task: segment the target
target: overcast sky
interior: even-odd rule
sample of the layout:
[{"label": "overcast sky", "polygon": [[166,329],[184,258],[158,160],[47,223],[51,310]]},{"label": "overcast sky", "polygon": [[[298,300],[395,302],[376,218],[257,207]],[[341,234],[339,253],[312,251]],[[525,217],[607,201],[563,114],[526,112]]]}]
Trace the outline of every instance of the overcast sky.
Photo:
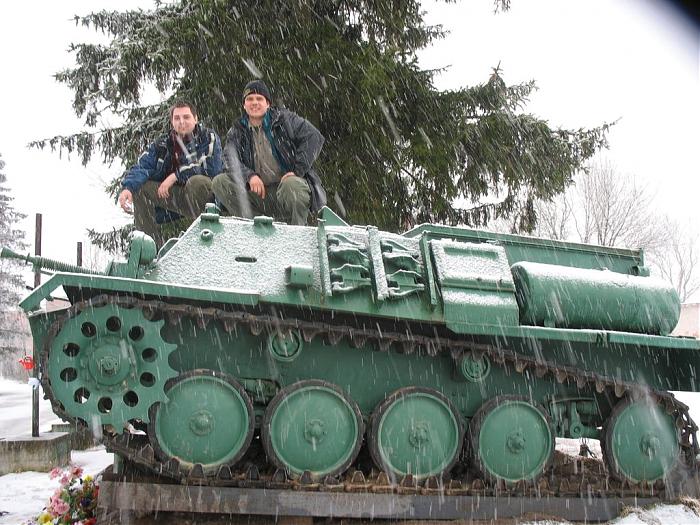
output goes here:
[{"label": "overcast sky", "polygon": [[[436,82],[439,88],[449,89],[485,81],[498,63],[507,83],[536,79],[539,88],[526,109],[548,120],[552,126],[587,127],[620,119],[610,134],[611,149],[608,154],[622,172],[636,173],[657,190],[660,207],[676,216],[700,218],[697,204],[700,187],[698,153],[700,110],[700,37],[697,28],[662,0],[513,0],[510,12],[494,14],[492,0],[465,0],[452,4],[426,2],[427,22],[444,25],[452,34],[419,56],[424,67],[451,66]],[[67,52],[68,44],[96,38],[94,34],[74,25],[71,16],[105,8],[153,7],[150,1],[123,0],[105,1],[74,0],[57,2],[13,2],[3,6],[0,27],[3,73],[0,88],[4,126],[0,127],[0,149],[17,209],[30,215],[24,224],[33,240],[33,217],[36,212],[44,213],[44,255],[73,261],[76,241],[86,241],[85,229],[91,225],[104,230],[130,221],[102,191],[105,183],[124,170],[117,162],[110,167],[97,160],[84,169],[76,159],[70,161],[53,153],[26,150],[30,140],[81,130],[81,125],[71,109],[72,93],[51,77],[57,71],[73,64],[73,56]]]}]

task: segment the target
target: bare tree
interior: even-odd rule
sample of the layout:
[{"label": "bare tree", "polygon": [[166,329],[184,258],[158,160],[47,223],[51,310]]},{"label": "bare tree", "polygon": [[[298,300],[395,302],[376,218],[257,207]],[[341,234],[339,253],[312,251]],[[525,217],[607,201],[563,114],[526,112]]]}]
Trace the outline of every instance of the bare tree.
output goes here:
[{"label": "bare tree", "polygon": [[536,203],[537,223],[534,233],[542,237],[618,247],[643,248],[648,256],[648,262],[660,276],[670,282],[676,289],[682,302],[689,300],[695,293],[700,292],[700,233],[690,224],[681,224],[657,212],[653,193],[633,176],[620,173],[610,161],[598,160],[576,178],[573,186],[565,193],[549,201]]},{"label": "bare tree", "polygon": [[632,175],[620,173],[609,160],[597,160],[585,173],[581,173],[569,197],[576,210],[572,215],[576,232],[580,241],[606,246],[643,248],[647,250],[655,249],[664,242],[665,228],[662,220],[656,213],[653,205],[654,195]]},{"label": "bare tree", "polygon": [[676,289],[682,302],[689,300],[696,292],[700,291],[700,251],[698,244],[700,237],[697,230],[690,222],[682,223],[666,217],[664,223],[666,235],[664,243],[656,249],[650,250],[649,255],[650,262],[666,280],[670,281]]},{"label": "bare tree", "polygon": [[559,240],[567,240],[571,239],[571,227],[574,221],[574,207],[570,193],[565,193],[557,196],[549,202],[539,201],[535,203],[535,209],[537,216],[537,222],[533,232],[535,236]]}]

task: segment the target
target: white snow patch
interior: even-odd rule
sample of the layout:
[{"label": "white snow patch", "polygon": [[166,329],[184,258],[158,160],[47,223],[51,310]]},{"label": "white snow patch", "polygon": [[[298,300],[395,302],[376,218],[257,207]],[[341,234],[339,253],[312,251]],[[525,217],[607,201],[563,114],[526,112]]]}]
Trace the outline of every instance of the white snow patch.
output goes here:
[{"label": "white snow patch", "polygon": [[[37,516],[47,503],[49,498],[60,485],[57,479],[51,480],[48,473],[30,472],[24,472],[0,476],[0,512],[8,512],[0,517],[0,524],[17,525]],[[113,455],[106,452],[102,445],[85,451],[73,451],[71,455],[72,463],[82,467],[85,475],[95,476],[103,470],[113,462]]]},{"label": "white snow patch", "polygon": [[631,514],[615,520],[609,523],[616,525],[689,525],[700,524],[700,517],[687,507],[683,505],[677,504],[675,505],[659,505],[649,509],[632,509]]},{"label": "white snow patch", "polygon": [[[0,476],[0,513],[8,513],[0,515],[0,525],[18,525],[38,515],[43,509],[52,493],[59,487],[58,480],[50,480],[48,472],[22,472]],[[31,433],[31,406],[32,388],[25,383],[0,378],[0,438],[10,438]],[[72,463],[82,467],[85,473],[94,476],[113,463],[113,455],[106,452],[102,445],[85,451],[73,451],[71,455]],[[43,393],[40,397],[40,433],[48,432],[52,424],[62,422],[52,411],[50,402],[43,399]]]},{"label": "white snow patch", "polygon": [[[12,380],[0,378],[0,438],[14,437],[31,433],[32,389],[28,384]],[[39,412],[40,433],[50,431],[52,424],[63,422],[52,412],[51,403],[43,398],[43,392],[40,391]]]}]

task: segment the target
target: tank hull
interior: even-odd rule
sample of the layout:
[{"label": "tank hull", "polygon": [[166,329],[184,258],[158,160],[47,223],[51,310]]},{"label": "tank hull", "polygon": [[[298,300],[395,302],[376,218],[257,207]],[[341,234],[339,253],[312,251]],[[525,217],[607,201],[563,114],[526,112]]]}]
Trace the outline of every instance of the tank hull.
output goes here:
[{"label": "tank hull", "polygon": [[[552,479],[556,438],[600,439],[607,476],[630,486],[655,487],[696,468],[696,426],[669,390],[698,391],[699,341],[658,335],[669,327],[677,297],[662,286],[671,308],[657,311],[661,323],[606,324],[614,312],[597,311],[563,327],[547,318],[528,321],[529,306],[518,295],[518,265],[553,263],[584,281],[582,301],[600,287],[595,278],[603,267],[634,287],[617,291],[611,285],[595,310],[622,303],[629,309],[649,281],[641,251],[611,249],[427,225],[401,235],[350,226],[326,213],[317,228],[280,225],[263,216],[251,221],[223,218],[212,210],[202,216],[180,239],[168,243],[154,261],[148,240],[140,236],[126,263],[101,276],[59,271],[25,300],[39,357],[43,387],[61,418],[82,421],[127,459],[168,477],[215,483],[232,479],[241,465],[253,465],[273,482],[333,483],[358,471],[379,473],[375,484],[393,489],[406,485],[442,486],[451,479],[495,489],[537,488],[543,479]],[[62,312],[38,312],[41,301],[62,286],[74,305]],[[540,305],[550,293],[528,298]]]}]

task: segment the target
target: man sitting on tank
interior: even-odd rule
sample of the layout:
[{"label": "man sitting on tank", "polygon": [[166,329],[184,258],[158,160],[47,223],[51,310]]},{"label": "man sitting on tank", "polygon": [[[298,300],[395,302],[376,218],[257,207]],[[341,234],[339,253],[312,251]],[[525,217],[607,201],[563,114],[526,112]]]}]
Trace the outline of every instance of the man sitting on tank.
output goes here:
[{"label": "man sitting on tank", "polygon": [[326,195],[313,164],[320,152],[325,138],[309,121],[288,110],[273,106],[270,91],[262,80],[253,80],[246,85],[243,94],[243,105],[244,113],[228,132],[224,149],[225,171],[213,180],[213,190],[216,197],[231,215],[248,218],[258,215],[266,215],[293,225],[306,225],[309,212],[315,213],[326,204]]},{"label": "man sitting on tank", "polygon": [[[138,160],[137,164],[125,172],[121,185],[123,189],[118,198],[119,205],[129,213],[133,210],[135,229],[142,231],[154,238],[159,247],[164,241],[159,223],[163,218],[181,215],[191,219],[198,217],[203,211],[206,203],[212,199],[212,179],[222,171],[221,140],[214,130],[204,127],[198,120],[197,110],[191,102],[182,100],[176,102],[170,109],[171,130],[154,141]],[[157,212],[161,212],[160,221],[157,220]]]}]

